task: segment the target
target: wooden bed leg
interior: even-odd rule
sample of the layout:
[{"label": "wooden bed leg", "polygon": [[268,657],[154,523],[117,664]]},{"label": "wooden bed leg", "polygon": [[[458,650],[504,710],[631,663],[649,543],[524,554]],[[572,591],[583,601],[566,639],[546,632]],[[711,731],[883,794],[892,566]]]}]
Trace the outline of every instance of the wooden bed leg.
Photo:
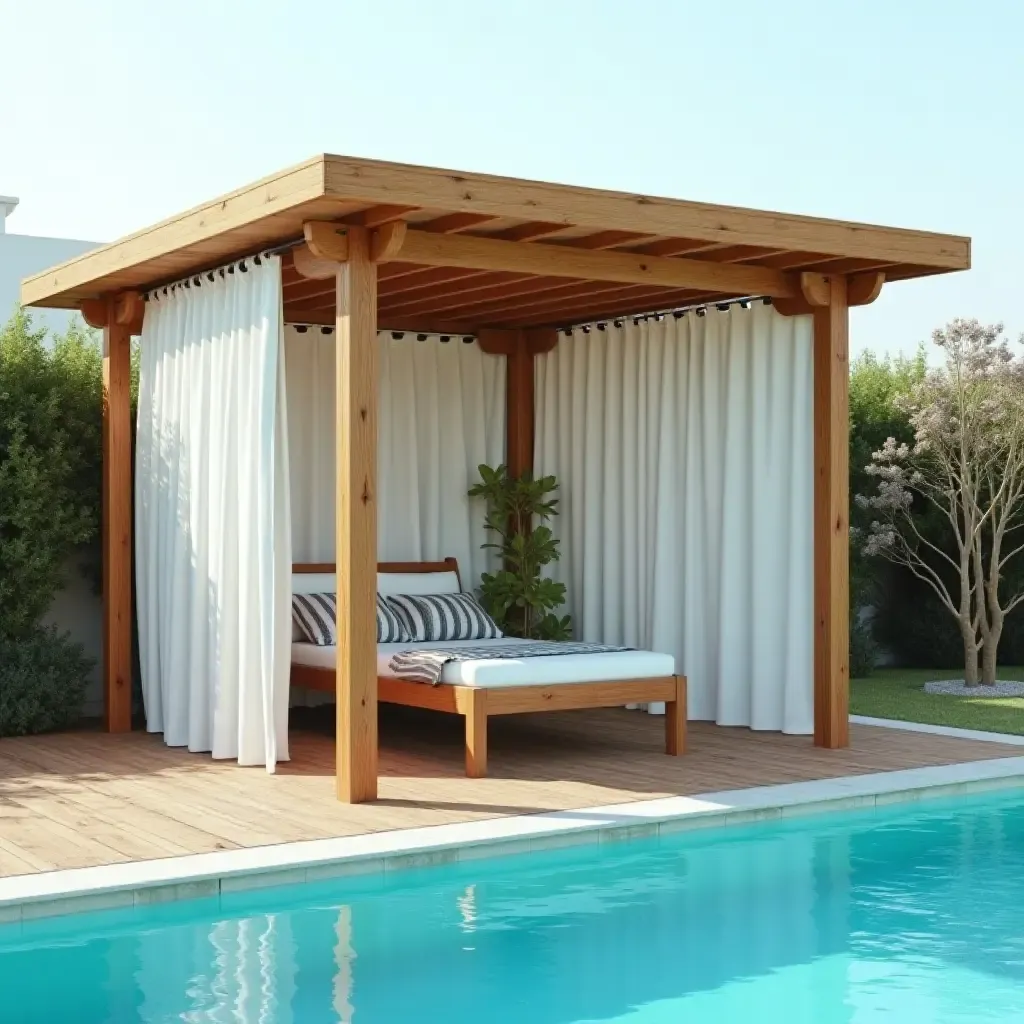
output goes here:
[{"label": "wooden bed leg", "polygon": [[676,698],[672,701],[666,702],[665,726],[666,732],[666,754],[674,756],[680,756],[686,752],[687,708],[686,677],[681,675],[675,676]]},{"label": "wooden bed leg", "polygon": [[487,775],[487,711],[486,690],[474,689],[469,692],[469,707],[465,715],[465,754],[466,776],[470,778],[481,778]]}]

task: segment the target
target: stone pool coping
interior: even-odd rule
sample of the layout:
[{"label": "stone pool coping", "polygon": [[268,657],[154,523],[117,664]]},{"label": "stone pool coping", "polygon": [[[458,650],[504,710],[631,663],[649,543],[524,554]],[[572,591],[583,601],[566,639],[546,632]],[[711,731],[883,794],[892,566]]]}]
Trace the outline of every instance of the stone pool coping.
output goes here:
[{"label": "stone pool coping", "polygon": [[397,871],[582,845],[672,834],[698,828],[735,826],[763,820],[856,809],[1024,786],[1024,756],[1020,756],[769,786],[432,826],[0,878],[0,925],[83,912],[148,906],[193,898],[220,899],[227,905],[244,893],[270,887],[362,876],[371,879]]},{"label": "stone pool coping", "polygon": [[856,724],[951,737],[984,742],[991,742],[1014,746],[1024,746],[1024,735],[997,733],[899,720],[864,716],[850,715],[850,724]]}]

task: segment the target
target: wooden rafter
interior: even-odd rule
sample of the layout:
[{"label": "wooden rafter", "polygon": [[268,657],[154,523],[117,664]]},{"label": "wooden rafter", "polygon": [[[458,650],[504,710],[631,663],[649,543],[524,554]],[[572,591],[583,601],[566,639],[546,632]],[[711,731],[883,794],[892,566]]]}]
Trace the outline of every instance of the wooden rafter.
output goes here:
[{"label": "wooden rafter", "polygon": [[409,214],[416,211],[418,207],[392,204],[382,204],[353,215],[348,219],[349,223],[371,229],[387,224],[402,221]]},{"label": "wooden rafter", "polygon": [[803,269],[820,264],[829,258],[819,253],[799,252],[783,252],[750,260],[750,262],[762,266],[767,266],[783,271],[797,269]]},{"label": "wooden rafter", "polygon": [[629,245],[644,237],[642,234],[636,232],[618,231],[603,231],[565,240],[555,240],[560,244],[565,244],[572,247],[595,250],[617,248]]},{"label": "wooden rafter", "polygon": [[[456,287],[469,280],[489,275],[489,271],[472,271],[459,268],[443,267],[426,268],[420,267],[409,267],[400,273],[390,276],[384,276],[389,267],[381,267],[382,281],[382,294],[393,295],[409,292],[417,292],[427,287],[439,291],[447,291],[451,287]],[[507,275],[508,279],[524,275]]]},{"label": "wooden rafter", "polygon": [[288,302],[305,304],[324,295],[334,296],[335,292],[334,284],[332,280],[315,279],[317,280],[305,280],[301,283],[287,286],[285,290],[285,300]]},{"label": "wooden rafter", "polygon": [[422,223],[418,225],[419,229],[443,233],[459,232],[497,219],[494,215],[467,213],[455,213],[442,216]]},{"label": "wooden rafter", "polygon": [[640,286],[624,286],[606,294],[554,304],[491,312],[479,321],[484,326],[569,326],[576,323],[638,314],[655,310],[663,310],[694,303],[715,301],[725,297],[717,293],[700,292],[692,289],[651,291]]},{"label": "wooden rafter", "polygon": [[523,224],[509,228],[490,236],[501,240],[526,242],[552,235],[564,230],[565,224],[546,222],[527,222]]},{"label": "wooden rafter", "polygon": [[386,307],[386,312],[409,316],[421,313],[456,315],[470,319],[485,318],[480,322],[493,323],[492,318],[521,313],[528,316],[530,312],[548,312],[567,305],[577,304],[582,300],[601,299],[609,295],[651,293],[649,286],[617,283],[562,280],[539,288],[535,282],[531,287],[519,286],[507,294],[488,299],[474,301],[470,296],[455,304],[446,304],[444,299],[436,300],[429,308],[425,303],[413,309],[408,307]]},{"label": "wooden rafter", "polygon": [[670,257],[697,254],[720,247],[715,243],[690,239],[663,238],[642,244],[629,246],[628,251],[639,254]]},{"label": "wooden rafter", "polygon": [[742,245],[719,246],[709,250],[701,250],[701,259],[721,263],[758,262],[766,257],[776,255],[779,250],[763,247],[754,247]]},{"label": "wooden rafter", "polygon": [[[415,312],[421,310],[455,308],[509,295],[528,294],[543,291],[555,279],[541,278],[525,275],[482,272],[471,277],[449,282],[443,290],[430,286],[422,288],[388,293],[381,296],[381,304],[394,311]],[[555,285],[565,285],[564,280],[557,280]]]}]

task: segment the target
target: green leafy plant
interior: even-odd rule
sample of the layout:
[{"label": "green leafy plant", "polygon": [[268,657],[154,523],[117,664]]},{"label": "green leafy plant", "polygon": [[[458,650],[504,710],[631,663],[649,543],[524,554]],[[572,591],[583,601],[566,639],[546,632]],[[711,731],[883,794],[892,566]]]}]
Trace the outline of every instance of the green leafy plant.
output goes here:
[{"label": "green leafy plant", "polygon": [[0,701],[0,735],[57,727],[74,721],[81,712],[82,696],[91,666],[80,648],[54,629],[42,629],[39,624],[61,586],[70,560],[99,538],[102,401],[102,359],[95,337],[79,324],[50,339],[45,329],[36,328],[28,314],[19,310],[0,330]]},{"label": "green leafy plant", "polygon": [[49,607],[63,580],[64,568],[72,551],[98,537],[100,503],[102,368],[99,347],[84,331],[74,328],[47,345],[46,329],[36,329],[27,313],[17,312],[0,331],[0,631],[12,636],[30,630]]},{"label": "green leafy plant", "polygon": [[562,640],[571,638],[571,618],[555,614],[565,601],[565,585],[542,576],[542,568],[559,558],[558,541],[545,523],[557,515],[557,499],[552,497],[558,486],[554,476],[535,479],[528,475],[512,478],[503,464],[493,468],[483,464],[479,468],[481,480],[469,490],[469,496],[483,498],[487,504],[485,527],[496,539],[482,546],[500,551],[503,568],[493,574],[483,573],[480,590],[482,602],[502,630],[510,635],[533,639]]},{"label": "green leafy plant", "polygon": [[80,716],[88,677],[93,665],[92,660],[85,656],[82,648],[54,627],[36,627],[16,638],[0,634],[0,737],[26,735],[70,727],[75,724]]}]

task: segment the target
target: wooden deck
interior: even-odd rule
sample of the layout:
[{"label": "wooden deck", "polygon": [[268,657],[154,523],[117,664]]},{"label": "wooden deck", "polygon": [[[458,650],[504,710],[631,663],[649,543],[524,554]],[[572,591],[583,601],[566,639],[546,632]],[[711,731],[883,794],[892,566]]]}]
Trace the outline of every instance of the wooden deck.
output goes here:
[{"label": "wooden deck", "polygon": [[691,723],[689,755],[672,759],[662,753],[663,720],[619,709],[517,716],[492,722],[490,778],[470,781],[462,775],[461,719],[401,708],[385,708],[381,716],[381,800],[371,805],[343,806],[334,799],[333,708],[294,712],[291,761],[275,775],[163,746],[160,738],[137,732],[116,737],[88,730],[4,741],[0,745],[0,876],[452,822],[553,809],[568,809],[659,797],[1018,755],[1021,748],[854,725],[849,750],[831,751],[814,748],[808,738]]}]

